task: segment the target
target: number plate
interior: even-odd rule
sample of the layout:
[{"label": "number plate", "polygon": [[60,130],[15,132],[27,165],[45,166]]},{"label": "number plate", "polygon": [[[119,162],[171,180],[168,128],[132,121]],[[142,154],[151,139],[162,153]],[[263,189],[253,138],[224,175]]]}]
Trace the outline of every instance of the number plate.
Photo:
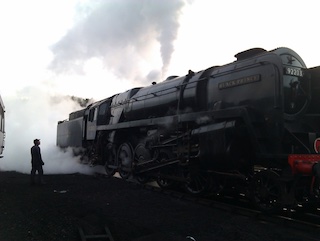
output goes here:
[{"label": "number plate", "polygon": [[285,67],[284,70],[284,74],[289,75],[295,76],[302,77],[304,76],[304,72],[303,69],[299,68],[291,67]]}]

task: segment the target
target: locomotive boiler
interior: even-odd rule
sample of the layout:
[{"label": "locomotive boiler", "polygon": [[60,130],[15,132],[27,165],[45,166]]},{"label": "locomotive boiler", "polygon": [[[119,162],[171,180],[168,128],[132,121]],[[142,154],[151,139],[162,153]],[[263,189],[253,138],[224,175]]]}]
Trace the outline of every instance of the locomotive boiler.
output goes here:
[{"label": "locomotive boiler", "polygon": [[218,194],[230,189],[243,193],[259,208],[266,211],[275,210],[284,206],[295,206],[299,204],[319,204],[320,188],[320,154],[320,116],[319,109],[320,67],[307,68],[302,58],[290,48],[279,48],[269,51],[259,48],[255,48],[238,53],[234,62],[221,66],[214,66],[198,72],[189,71],[185,76],[171,76],[162,82],[141,88],[134,88],[92,104],[82,110],[71,113],[68,120],[57,123],[57,145],[64,147],[82,147],[90,162],[104,165],[107,175],[114,175],[116,171],[124,178],[134,177],[143,182],[153,179],[163,188],[178,184],[194,195],[199,195],[208,191]]}]

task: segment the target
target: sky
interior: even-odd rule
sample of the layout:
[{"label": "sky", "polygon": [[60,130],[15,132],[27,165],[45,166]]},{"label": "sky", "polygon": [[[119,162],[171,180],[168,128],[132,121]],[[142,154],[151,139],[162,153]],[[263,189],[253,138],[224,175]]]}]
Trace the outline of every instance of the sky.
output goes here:
[{"label": "sky", "polygon": [[30,173],[30,149],[35,138],[40,138],[42,155],[45,163],[44,169],[45,173],[93,173],[91,168],[79,164],[77,158],[72,157],[70,149],[63,152],[55,146],[57,122],[68,118],[70,112],[80,109],[77,103],[71,100],[70,96],[99,100],[135,87],[149,86],[153,81],[159,82],[172,75],[186,75],[189,69],[197,71],[216,65],[223,65],[235,60],[234,55],[247,49],[259,47],[269,50],[279,47],[289,47],[301,56],[308,67],[312,67],[320,65],[317,55],[319,51],[320,36],[317,32],[320,21],[317,0],[284,0],[280,1],[232,0],[217,1],[213,0],[33,0],[26,1],[22,0],[0,1],[0,64],[1,94],[6,110],[6,134],[4,156],[0,161],[0,170]]}]

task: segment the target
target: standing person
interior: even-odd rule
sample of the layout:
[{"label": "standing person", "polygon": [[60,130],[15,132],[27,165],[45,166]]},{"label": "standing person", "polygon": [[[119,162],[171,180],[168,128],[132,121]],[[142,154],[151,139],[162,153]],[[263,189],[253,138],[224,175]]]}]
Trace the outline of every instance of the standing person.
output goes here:
[{"label": "standing person", "polygon": [[35,176],[37,170],[38,172],[39,185],[40,184],[45,184],[43,180],[43,170],[42,165],[43,167],[44,163],[41,156],[41,153],[39,145],[40,145],[40,139],[36,139],[32,142],[34,142],[34,146],[31,147],[31,162],[32,166],[31,173],[31,184],[34,185],[35,183]]}]

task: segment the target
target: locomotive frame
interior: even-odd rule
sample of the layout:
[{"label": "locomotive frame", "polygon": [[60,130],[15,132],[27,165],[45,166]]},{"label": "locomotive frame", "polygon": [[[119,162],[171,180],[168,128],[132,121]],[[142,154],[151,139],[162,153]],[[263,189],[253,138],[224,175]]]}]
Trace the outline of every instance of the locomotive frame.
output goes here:
[{"label": "locomotive frame", "polygon": [[320,192],[320,171],[319,156],[320,137],[319,88],[320,67],[308,69],[300,56],[291,49],[281,48],[269,51],[259,48],[255,48],[237,54],[235,62],[220,66],[214,66],[199,72],[189,71],[187,75],[181,77],[173,76],[162,82],[142,88],[135,88],[94,103],[82,110],[71,113],[68,120],[57,123],[57,145],[64,148],[70,146],[82,149],[89,162],[104,165],[107,175],[111,176],[118,172],[122,178],[136,177],[139,182],[154,180],[164,189],[178,184],[194,195],[200,195],[208,191],[218,194],[225,192],[228,188],[244,194],[252,200],[256,207],[265,211],[273,211],[285,206],[296,206],[300,204],[319,204]]}]

